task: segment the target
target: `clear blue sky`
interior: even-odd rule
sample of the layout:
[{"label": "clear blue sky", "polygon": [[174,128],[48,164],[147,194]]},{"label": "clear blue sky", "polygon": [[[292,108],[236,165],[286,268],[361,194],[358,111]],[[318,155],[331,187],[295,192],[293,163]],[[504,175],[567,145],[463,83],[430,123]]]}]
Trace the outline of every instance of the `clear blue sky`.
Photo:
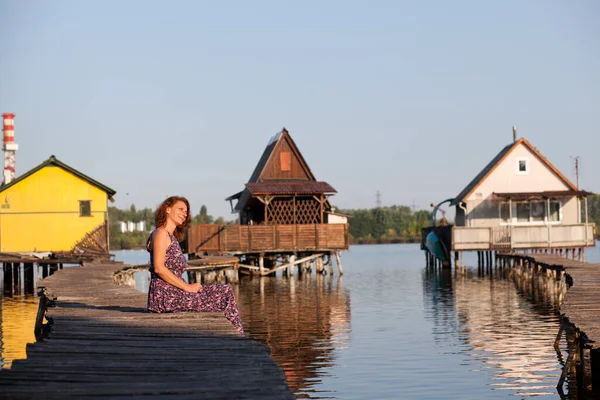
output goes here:
[{"label": "clear blue sky", "polygon": [[52,155],[118,191],[115,206],[155,207],[168,193],[188,196],[195,214],[204,203],[212,215],[233,218],[224,198],[243,189],[270,137],[286,126],[318,179],[327,181],[339,192],[332,202],[342,208],[374,207],[378,189],[384,205],[400,204],[428,208],[428,204],[455,196],[511,138],[513,125],[568,177],[575,181],[572,156],[580,156],[582,188],[600,193],[600,1],[329,1],[325,2],[77,1],[0,0],[0,112],[16,112],[17,174],[28,171]]}]

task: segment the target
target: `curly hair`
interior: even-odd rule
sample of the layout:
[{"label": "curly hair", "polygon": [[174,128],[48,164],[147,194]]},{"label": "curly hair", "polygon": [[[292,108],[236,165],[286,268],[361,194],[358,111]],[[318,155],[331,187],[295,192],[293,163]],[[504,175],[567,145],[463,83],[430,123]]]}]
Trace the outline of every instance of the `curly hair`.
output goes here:
[{"label": "curly hair", "polygon": [[187,228],[191,224],[190,207],[189,201],[185,197],[179,196],[170,196],[161,203],[158,207],[155,212],[155,227],[157,228],[165,226],[167,218],[167,208],[173,207],[173,205],[179,201],[184,202],[187,208],[187,215],[185,220],[182,224],[177,226],[174,232],[174,236],[180,241],[184,239]]}]

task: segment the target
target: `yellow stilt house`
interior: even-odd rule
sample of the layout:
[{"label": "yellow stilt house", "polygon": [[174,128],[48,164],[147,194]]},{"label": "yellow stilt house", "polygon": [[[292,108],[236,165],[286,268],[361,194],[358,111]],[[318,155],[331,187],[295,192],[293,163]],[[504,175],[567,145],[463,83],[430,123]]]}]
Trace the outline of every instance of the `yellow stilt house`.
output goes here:
[{"label": "yellow stilt house", "polygon": [[108,202],[116,192],[51,156],[46,161],[7,184],[0,186],[0,252],[20,253],[25,252],[41,252],[108,253]]}]

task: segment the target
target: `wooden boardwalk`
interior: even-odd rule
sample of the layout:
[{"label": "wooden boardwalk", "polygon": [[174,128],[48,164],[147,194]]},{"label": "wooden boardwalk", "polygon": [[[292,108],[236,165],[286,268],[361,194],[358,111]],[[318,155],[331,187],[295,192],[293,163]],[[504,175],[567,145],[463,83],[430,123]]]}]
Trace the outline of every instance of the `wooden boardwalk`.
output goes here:
[{"label": "wooden boardwalk", "polygon": [[502,258],[524,259],[551,270],[564,271],[568,276],[571,284],[560,307],[561,314],[580,331],[587,337],[587,345],[592,349],[600,349],[600,264],[588,263],[548,254],[522,254],[516,253],[502,254],[497,255]]},{"label": "wooden boardwalk", "polygon": [[[531,254],[517,253],[498,253],[497,258],[508,262],[513,265],[519,264],[530,268],[532,277],[545,271],[551,271],[559,279],[565,279],[569,287],[560,306],[560,310],[562,317],[561,326],[555,342],[555,349],[559,352],[558,345],[562,332],[566,331],[569,354],[563,366],[563,370],[557,386],[562,397],[562,386],[570,371],[575,374],[575,381],[569,383],[569,387],[576,386],[578,391],[589,392],[586,388],[591,388],[594,393],[600,390],[600,263],[589,263],[548,254],[535,253]],[[586,357],[585,349],[589,350],[589,357]]]},{"label": "wooden boardwalk", "polygon": [[48,308],[46,316],[52,321],[52,330],[43,340],[27,346],[27,359],[14,361],[10,370],[0,372],[0,397],[8,399],[53,399],[103,397],[117,399],[137,397],[167,399],[296,399],[287,384],[285,375],[268,354],[268,349],[265,345],[237,334],[230,322],[220,313],[192,313],[158,314],[145,312],[147,295],[127,286],[119,286],[113,283],[113,274],[124,267],[122,263],[107,263],[62,269],[43,281],[46,291],[56,298],[55,307]]}]

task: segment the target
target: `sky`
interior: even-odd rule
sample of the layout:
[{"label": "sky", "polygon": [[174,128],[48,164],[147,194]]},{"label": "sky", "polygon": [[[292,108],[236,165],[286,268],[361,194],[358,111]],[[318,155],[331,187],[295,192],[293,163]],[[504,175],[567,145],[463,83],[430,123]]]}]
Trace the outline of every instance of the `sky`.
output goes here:
[{"label": "sky", "polygon": [[18,176],[53,156],[117,191],[115,207],[155,208],[167,195],[186,195],[195,215],[204,203],[211,215],[233,219],[226,197],[243,189],[270,138],[286,127],[318,180],[329,182],[339,193],[330,200],[338,208],[371,208],[377,205],[377,191],[382,205],[406,205],[421,209],[457,194],[512,138],[512,125],[571,180],[575,181],[574,156],[579,158],[581,188],[600,193],[600,21],[600,3],[594,0],[416,1],[227,1],[122,1],[0,0],[0,112],[14,112]]}]

